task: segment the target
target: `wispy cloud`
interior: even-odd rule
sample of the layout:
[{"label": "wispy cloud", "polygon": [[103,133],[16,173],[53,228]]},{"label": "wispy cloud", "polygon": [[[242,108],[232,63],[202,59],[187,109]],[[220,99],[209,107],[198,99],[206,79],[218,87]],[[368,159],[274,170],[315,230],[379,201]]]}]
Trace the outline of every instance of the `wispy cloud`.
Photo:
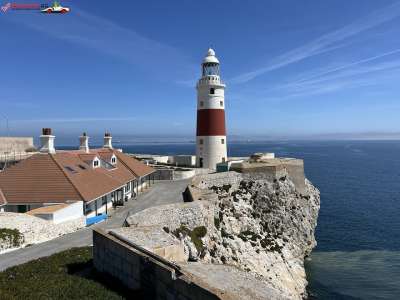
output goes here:
[{"label": "wispy cloud", "polygon": [[328,68],[313,75],[312,76],[300,79],[298,82],[302,82],[310,80],[316,78],[320,78],[327,75],[351,68],[350,71],[351,75],[359,73],[368,73],[374,71],[380,71],[384,70],[391,69],[398,67],[398,61],[394,61],[382,63],[365,68],[353,68],[360,65],[384,58],[394,54],[400,53],[400,49],[397,49],[390,51],[377,55],[359,60],[345,64],[332,68]]},{"label": "wispy cloud", "polygon": [[150,72],[152,76],[159,77],[159,79],[181,78],[184,80],[189,80],[193,70],[198,69],[183,52],[169,45],[157,41],[144,36],[132,29],[124,27],[108,19],[90,14],[78,8],[74,8],[73,12],[65,16],[65,18],[54,18],[51,16],[43,16],[39,14],[24,14],[18,15],[14,14],[4,15],[2,19],[16,24],[21,25],[38,32],[46,34],[56,39],[82,46],[104,54],[140,68],[143,72]]},{"label": "wispy cloud", "polygon": [[320,68],[316,70],[306,72],[302,74],[297,74],[293,80],[273,86],[267,89],[259,90],[258,94],[254,98],[267,100],[273,102],[278,102],[294,98],[325,94],[351,89],[369,86],[374,86],[390,82],[394,79],[398,78],[400,69],[400,58],[395,57],[393,60],[380,61],[384,58],[400,53],[400,49],[396,49],[382,54],[370,57],[333,67]]},{"label": "wispy cloud", "polygon": [[400,2],[398,2],[372,13],[367,16],[341,28],[323,35],[320,37],[314,40],[287,52],[273,59],[264,66],[255,70],[237,76],[229,81],[233,83],[244,83],[266,73],[286,66],[320,54],[334,50],[344,46],[347,39],[365,31],[371,29],[400,16]]},{"label": "wispy cloud", "polygon": [[379,79],[383,78],[387,79],[393,76],[398,76],[400,68],[400,59],[398,59],[370,64],[371,62],[388,55],[400,52],[400,48],[399,50],[391,51],[385,54],[379,55],[343,65],[339,67],[318,73],[313,76],[285,84],[282,85],[276,89],[283,89],[287,93],[289,97],[293,97],[293,91],[311,93],[320,93],[332,91],[345,88],[353,88],[359,86],[373,85],[379,83]]}]

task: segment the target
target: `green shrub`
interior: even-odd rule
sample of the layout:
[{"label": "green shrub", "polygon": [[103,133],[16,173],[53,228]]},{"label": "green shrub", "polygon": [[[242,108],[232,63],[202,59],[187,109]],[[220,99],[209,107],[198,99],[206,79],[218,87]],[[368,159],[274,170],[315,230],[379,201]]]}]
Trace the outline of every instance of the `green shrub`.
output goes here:
[{"label": "green shrub", "polygon": [[228,193],[231,187],[231,184],[225,184],[222,186],[222,190],[223,190],[227,193]]},{"label": "green shrub", "polygon": [[207,234],[207,230],[205,226],[202,226],[196,227],[192,230],[191,230],[184,225],[181,225],[180,227],[176,229],[172,232],[175,236],[179,238],[180,234],[184,236],[188,236],[190,237],[198,252],[200,253],[203,251],[204,247],[203,243],[201,239],[202,238]]},{"label": "green shrub", "polygon": [[0,228],[0,242],[3,241],[10,241],[11,245],[14,247],[18,247],[24,242],[24,238],[22,234],[20,233],[18,229],[12,229],[4,228]]},{"label": "green shrub", "polygon": [[194,228],[192,232],[192,234],[196,236],[197,237],[202,238],[207,234],[207,230],[205,226],[201,226]]},{"label": "green shrub", "polygon": [[216,217],[214,219],[214,224],[217,229],[221,228],[220,227],[220,219]]},{"label": "green shrub", "polygon": [[185,226],[186,225],[180,224],[182,225],[178,228],[172,231],[172,234],[178,238],[181,236],[179,235],[187,236],[189,235],[190,229]]}]

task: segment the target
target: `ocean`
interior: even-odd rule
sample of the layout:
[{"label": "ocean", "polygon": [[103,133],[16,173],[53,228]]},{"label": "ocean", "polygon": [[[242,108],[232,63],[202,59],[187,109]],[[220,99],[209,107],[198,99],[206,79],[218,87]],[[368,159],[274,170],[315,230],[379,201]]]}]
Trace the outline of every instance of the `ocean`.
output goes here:
[{"label": "ocean", "polygon": [[[310,299],[400,299],[400,141],[301,141],[293,142],[233,143],[229,145],[229,156],[247,156],[255,152],[274,152],[278,156],[304,158],[306,175],[321,192],[321,206],[316,234],[318,244],[306,262],[306,269],[309,282]],[[156,154],[182,154],[195,153],[195,144],[171,144],[118,145],[124,152]]]}]

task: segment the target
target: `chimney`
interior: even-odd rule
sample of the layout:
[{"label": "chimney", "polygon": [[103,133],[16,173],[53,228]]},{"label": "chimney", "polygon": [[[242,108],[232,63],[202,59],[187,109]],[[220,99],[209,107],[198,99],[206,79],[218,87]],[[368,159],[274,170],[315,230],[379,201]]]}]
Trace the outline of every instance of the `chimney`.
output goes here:
[{"label": "chimney", "polygon": [[112,137],[110,133],[109,132],[105,132],[104,139],[104,143],[103,148],[113,149],[112,142]]},{"label": "chimney", "polygon": [[80,146],[79,149],[85,151],[87,153],[89,153],[89,146],[88,142],[89,138],[86,133],[87,132],[83,132],[83,133],[79,138],[80,142]]},{"label": "chimney", "polygon": [[40,152],[45,153],[55,153],[54,142],[55,136],[52,135],[52,131],[51,128],[43,128],[42,131],[42,135],[40,136],[41,146]]}]

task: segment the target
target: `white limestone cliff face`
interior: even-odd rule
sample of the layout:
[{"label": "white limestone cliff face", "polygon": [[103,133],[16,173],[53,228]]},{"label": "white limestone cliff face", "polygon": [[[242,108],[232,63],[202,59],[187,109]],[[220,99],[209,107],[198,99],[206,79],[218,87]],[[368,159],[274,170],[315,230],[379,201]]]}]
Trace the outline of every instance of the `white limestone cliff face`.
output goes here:
[{"label": "white limestone cliff face", "polygon": [[208,177],[204,177],[198,185],[201,189],[213,190],[218,196],[214,212],[214,228],[205,239],[205,249],[201,255],[203,260],[216,264],[222,263],[237,266],[242,269],[259,275],[292,299],[300,299],[306,296],[306,276],[304,268],[304,259],[316,245],[314,234],[320,203],[319,191],[306,179],[306,194],[302,195],[297,192],[293,183],[285,177],[278,180],[269,181],[239,174],[230,174],[225,178],[214,179],[212,175]]},{"label": "white limestone cliff face", "polygon": [[[301,299],[306,297],[306,276],[304,268],[304,259],[316,245],[314,235],[320,203],[319,191],[306,179],[306,193],[300,194],[293,183],[286,176],[273,180],[247,174],[228,172],[195,177],[190,187],[194,202],[162,206],[143,211],[130,217],[126,222],[132,226],[145,226],[157,224],[163,227],[167,234],[173,234],[183,243],[189,262],[194,261],[218,265],[230,265],[253,274],[280,295],[279,299]],[[205,236],[193,241],[193,231],[203,226],[207,229]],[[267,294],[264,299],[272,299]]]}]

